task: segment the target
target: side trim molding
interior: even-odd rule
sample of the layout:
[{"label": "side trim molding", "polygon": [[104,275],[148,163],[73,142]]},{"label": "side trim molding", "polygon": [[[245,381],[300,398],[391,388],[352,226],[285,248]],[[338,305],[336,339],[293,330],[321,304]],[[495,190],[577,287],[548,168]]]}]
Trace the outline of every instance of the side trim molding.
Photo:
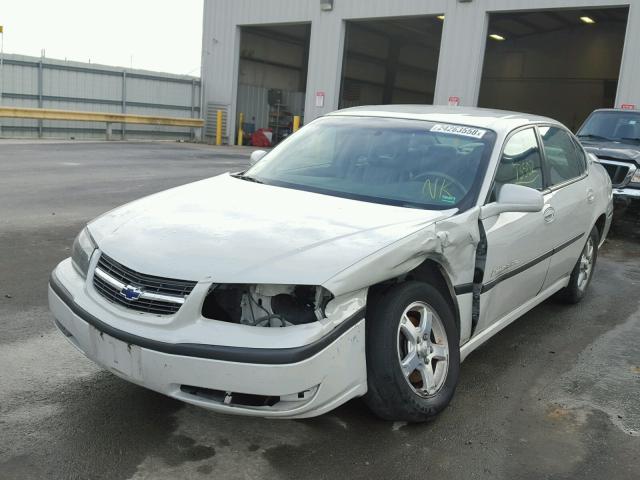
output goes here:
[{"label": "side trim molding", "polygon": [[585,235],[583,234],[578,235],[540,256],[513,270],[508,272],[493,280],[485,284],[483,284],[481,293],[484,293],[504,281],[534,266],[566,248],[580,239]]},{"label": "side trim molding", "polygon": [[[511,271],[510,271],[491,281],[482,285],[481,289],[481,293],[485,293],[500,283],[514,276],[519,274],[561,251],[584,237],[584,233],[576,236],[551,250]],[[460,295],[473,292],[473,284],[471,283],[456,285],[454,288],[456,295]]]}]

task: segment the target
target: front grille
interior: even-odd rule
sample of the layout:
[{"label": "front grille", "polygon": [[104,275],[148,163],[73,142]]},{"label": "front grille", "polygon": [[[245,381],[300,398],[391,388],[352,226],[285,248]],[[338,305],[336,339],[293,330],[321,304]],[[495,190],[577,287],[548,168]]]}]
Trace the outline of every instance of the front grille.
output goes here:
[{"label": "front grille", "polygon": [[[96,269],[107,275],[109,279],[101,278],[96,271],[94,275],[93,284],[97,292],[111,302],[125,307],[132,310],[159,315],[170,315],[176,313],[180,308],[185,298],[191,293],[197,282],[165,278],[148,275],[137,272],[126,267],[102,253],[99,259]],[[134,300],[126,298],[122,293],[122,287],[117,284],[135,287],[143,292],[142,296]],[[165,297],[163,298],[148,298],[150,297]]]},{"label": "front grille", "polygon": [[619,187],[625,186],[626,180],[628,176],[631,165],[627,165],[619,162],[609,162],[605,160],[601,160],[600,162],[607,172],[611,178],[611,181],[614,188]]}]

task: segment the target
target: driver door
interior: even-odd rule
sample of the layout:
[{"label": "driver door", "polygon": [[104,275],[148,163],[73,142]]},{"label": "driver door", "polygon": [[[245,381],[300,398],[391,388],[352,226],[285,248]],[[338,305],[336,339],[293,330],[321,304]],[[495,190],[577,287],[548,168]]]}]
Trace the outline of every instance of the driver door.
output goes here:
[{"label": "driver door", "polygon": [[[487,248],[482,289],[480,295],[480,313],[474,334],[486,329],[536,296],[541,290],[548,270],[550,259],[549,251],[553,250],[553,240],[546,234],[543,211],[528,213],[503,213],[481,221],[486,235]],[[542,191],[545,185],[541,151],[536,130],[532,126],[513,131],[505,141],[500,161],[496,171],[490,201],[494,201],[501,186],[508,183],[527,186]]]}]

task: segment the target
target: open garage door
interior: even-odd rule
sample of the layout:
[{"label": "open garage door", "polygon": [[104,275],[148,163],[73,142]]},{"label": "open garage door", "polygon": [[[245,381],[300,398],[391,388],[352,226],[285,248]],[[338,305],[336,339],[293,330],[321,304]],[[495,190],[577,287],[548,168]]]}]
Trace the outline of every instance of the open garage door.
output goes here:
[{"label": "open garage door", "polygon": [[292,132],[294,116],[304,117],[305,94],[307,79],[310,33],[311,23],[269,26],[249,26],[241,28],[241,42],[239,66],[237,102],[237,113],[238,123],[236,130],[240,129],[240,118],[242,113],[243,143],[264,146],[277,143]]},{"label": "open garage door", "polygon": [[479,101],[479,106],[527,112],[549,116],[561,121],[575,131],[591,111],[597,108],[614,106],[629,8],[601,8],[603,9],[557,10],[491,14]]},{"label": "open garage door", "polygon": [[382,104],[404,104],[408,103],[433,104],[434,92],[442,32],[443,16],[418,16],[387,20],[347,21],[340,101],[340,108],[363,105]]}]

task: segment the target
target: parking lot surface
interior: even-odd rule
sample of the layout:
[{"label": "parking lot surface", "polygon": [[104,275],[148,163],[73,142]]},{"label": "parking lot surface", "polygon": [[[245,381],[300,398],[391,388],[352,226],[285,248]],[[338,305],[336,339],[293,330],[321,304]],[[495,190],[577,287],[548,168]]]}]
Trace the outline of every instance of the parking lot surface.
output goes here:
[{"label": "parking lot surface", "polygon": [[618,231],[602,249],[588,298],[578,306],[566,306],[551,299],[524,316],[472,354],[462,366],[460,384],[451,406],[431,423],[418,425],[384,422],[373,417],[359,399],[321,417],[297,422],[225,416],[187,405],[123,381],[86,360],[54,329],[47,305],[47,276],[58,262],[69,255],[73,238],[88,220],[116,206],[148,194],[227,171],[239,170],[247,164],[248,150],[171,143],[124,143],[14,142],[0,141],[0,479],[26,478],[139,479],[212,478],[220,479],[353,478],[543,479],[638,478],[640,470],[640,244]]}]

